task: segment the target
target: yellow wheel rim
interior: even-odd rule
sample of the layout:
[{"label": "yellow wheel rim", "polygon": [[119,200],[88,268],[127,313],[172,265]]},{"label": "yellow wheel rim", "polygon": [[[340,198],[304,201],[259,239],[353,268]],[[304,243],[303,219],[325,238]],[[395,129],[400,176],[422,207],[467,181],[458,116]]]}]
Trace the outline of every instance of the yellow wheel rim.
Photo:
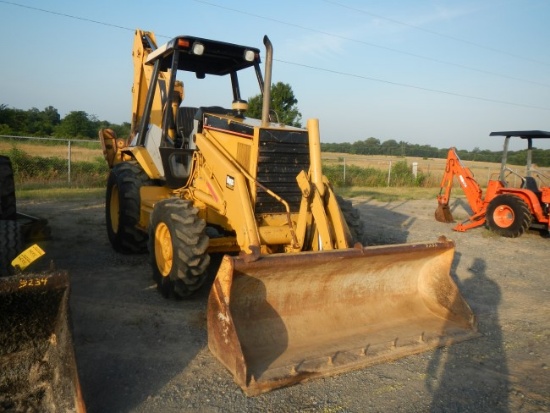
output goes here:
[{"label": "yellow wheel rim", "polygon": [[165,277],[169,275],[171,271],[173,263],[173,251],[170,231],[165,223],[161,222],[157,226],[155,230],[154,250],[157,267],[162,276]]},{"label": "yellow wheel rim", "polygon": [[119,225],[119,213],[120,209],[119,202],[119,195],[118,186],[114,185],[111,191],[111,195],[109,207],[109,211],[111,224],[111,228],[113,233],[118,233]]}]

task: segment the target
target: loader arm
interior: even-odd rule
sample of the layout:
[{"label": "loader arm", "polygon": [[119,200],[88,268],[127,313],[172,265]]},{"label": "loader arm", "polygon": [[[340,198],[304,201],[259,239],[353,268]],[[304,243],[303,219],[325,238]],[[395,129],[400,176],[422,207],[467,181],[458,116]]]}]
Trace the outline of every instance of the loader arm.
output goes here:
[{"label": "loader arm", "polygon": [[260,238],[254,218],[254,214],[246,181],[242,168],[232,162],[230,157],[226,156],[218,145],[204,134],[196,133],[196,143],[205,162],[208,167],[197,168],[195,183],[190,190],[194,198],[203,202],[229,221],[230,227],[239,228],[236,232],[237,241],[243,252],[247,255],[249,260],[254,260],[259,257],[260,249]]},{"label": "loader arm", "polygon": [[456,176],[461,187],[473,212],[474,216],[478,214],[484,210],[484,204],[482,196],[482,190],[475,179],[471,170],[464,165],[456,152],[456,148],[453,147],[449,149],[443,177],[440,186],[440,192],[437,197],[438,205],[435,215],[436,219],[441,222],[455,222],[449,208],[449,204],[454,177]]},{"label": "loader arm", "polygon": [[[301,189],[303,196],[299,221],[297,227],[299,236],[305,236],[305,232],[309,233],[311,238],[316,238],[317,243],[310,239],[304,241],[308,245],[312,245],[314,250],[321,250],[344,249],[352,246],[350,231],[340,210],[334,193],[327,178],[322,174],[319,125],[318,119],[309,119],[307,123],[309,142],[310,167],[308,176],[302,173],[297,178],[298,184]],[[303,222],[307,219],[306,211],[310,211],[313,216],[315,231],[304,231],[303,228],[307,225]]]},{"label": "loader arm", "polygon": [[[318,127],[309,127],[308,134],[310,159],[319,158],[317,170],[313,167],[314,160],[308,172],[305,168],[296,177],[297,183],[302,193],[300,212],[292,212],[288,202],[256,178],[251,171],[241,165],[225,145],[217,139],[219,132],[208,129],[196,135],[196,143],[201,159],[188,189],[192,194],[192,198],[197,199],[209,207],[208,220],[228,229],[235,228],[238,246],[252,260],[258,259],[257,250],[265,245],[284,245],[285,252],[298,252],[304,249],[324,250],[350,248],[352,242],[350,232],[328,181],[322,174],[320,163],[320,145],[314,143],[319,141]],[[255,187],[260,189],[283,206],[281,212],[266,214],[261,212],[256,216],[253,192]],[[309,124],[316,126],[318,120],[310,120]]]}]

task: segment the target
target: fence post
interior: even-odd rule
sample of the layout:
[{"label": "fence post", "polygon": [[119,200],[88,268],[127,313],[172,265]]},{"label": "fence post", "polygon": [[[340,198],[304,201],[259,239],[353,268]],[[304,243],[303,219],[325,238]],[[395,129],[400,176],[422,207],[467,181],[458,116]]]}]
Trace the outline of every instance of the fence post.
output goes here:
[{"label": "fence post", "polygon": [[389,163],[388,174],[387,185],[388,187],[390,186],[391,176],[391,172],[392,162],[390,159]]},{"label": "fence post", "polygon": [[343,161],[343,185],[346,186],[346,159],[344,156]]},{"label": "fence post", "polygon": [[70,187],[71,183],[71,140],[68,140],[68,184]]}]

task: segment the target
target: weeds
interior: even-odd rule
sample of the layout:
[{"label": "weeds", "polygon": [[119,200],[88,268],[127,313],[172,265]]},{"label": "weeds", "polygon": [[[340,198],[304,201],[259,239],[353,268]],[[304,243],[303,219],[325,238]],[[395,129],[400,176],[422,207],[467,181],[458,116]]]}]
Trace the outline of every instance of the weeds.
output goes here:
[{"label": "weeds", "polygon": [[340,165],[327,165],[322,170],[334,187],[384,187],[388,186],[393,187],[423,187],[427,182],[428,176],[420,172],[414,175],[406,160],[401,160],[392,165],[389,175],[386,171],[370,167],[364,168],[353,165],[348,166],[345,170]]},{"label": "weeds", "polygon": [[20,189],[37,189],[42,188],[46,185],[51,188],[60,187],[65,187],[69,184],[73,187],[84,187],[91,188],[104,186],[108,172],[108,166],[102,157],[97,157],[92,161],[72,161],[69,165],[67,160],[59,157],[50,157],[32,156],[21,150],[15,147],[4,153],[10,158],[13,168],[15,181]]}]

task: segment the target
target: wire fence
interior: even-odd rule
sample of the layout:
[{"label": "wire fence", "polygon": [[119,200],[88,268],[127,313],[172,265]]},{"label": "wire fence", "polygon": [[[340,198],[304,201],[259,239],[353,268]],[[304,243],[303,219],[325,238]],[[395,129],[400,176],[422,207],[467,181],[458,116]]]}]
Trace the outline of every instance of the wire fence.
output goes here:
[{"label": "wire fence", "polygon": [[99,187],[104,186],[107,178],[108,167],[103,157],[101,146],[99,140],[64,139],[45,137],[35,137],[0,135],[0,154],[8,156],[12,164],[16,185],[21,189],[29,189],[49,187]]},{"label": "wire fence", "polygon": [[[9,156],[13,165],[15,181],[19,189],[51,188],[60,187],[104,187],[108,176],[109,170],[103,155],[99,140],[65,139],[46,137],[37,137],[0,135],[0,154]],[[377,170],[379,174],[376,183],[364,183],[359,186],[408,186],[439,187],[444,174],[447,159],[433,158],[422,158],[391,156],[377,156],[329,153],[323,153],[322,158],[325,169],[332,183],[338,186],[353,185],[354,168]],[[485,162],[467,162],[466,165],[474,175],[476,180],[481,187],[485,187],[490,179],[495,179],[500,170],[500,164]],[[394,167],[399,163],[405,161],[414,179],[407,182],[400,182]],[[519,186],[521,182],[518,175],[525,175],[525,166],[508,165],[516,174],[509,175],[509,185]],[[540,168],[546,175],[550,176],[550,168]]]},{"label": "wire fence", "polygon": [[[405,161],[417,186],[428,187],[439,187],[445,173],[446,159],[438,158],[403,157],[397,156],[377,156],[346,154],[323,153],[322,157],[323,165],[327,168],[337,168],[337,173],[332,175],[334,179],[339,182],[348,182],[348,176],[353,167],[357,167],[365,169],[372,169],[381,171],[384,175],[379,181],[379,186],[399,186],[399,178],[395,173],[395,166]],[[500,164],[495,163],[475,162],[468,162],[467,166],[470,170],[481,187],[485,187],[490,179],[495,179],[500,170]],[[454,186],[459,186],[458,182],[454,182]]]}]

